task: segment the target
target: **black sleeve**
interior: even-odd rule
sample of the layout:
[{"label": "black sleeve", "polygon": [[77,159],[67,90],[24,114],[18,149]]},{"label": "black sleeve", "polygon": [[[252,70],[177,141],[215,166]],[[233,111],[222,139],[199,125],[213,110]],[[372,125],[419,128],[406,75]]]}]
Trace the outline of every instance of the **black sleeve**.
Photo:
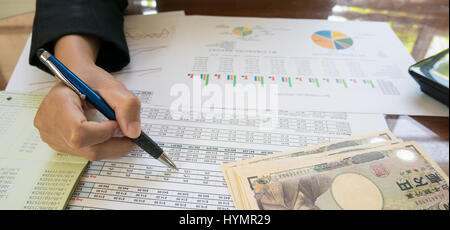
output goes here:
[{"label": "black sleeve", "polygon": [[123,13],[128,4],[127,0],[37,0],[33,29],[31,47],[29,59],[30,64],[38,67],[43,70],[48,72],[47,68],[37,59],[36,52],[39,48],[43,48],[53,54],[55,42],[62,36],[70,34],[83,34],[95,36],[101,40],[101,45],[97,59],[96,64],[109,72],[113,72],[119,70],[129,63],[130,59],[123,28]]}]

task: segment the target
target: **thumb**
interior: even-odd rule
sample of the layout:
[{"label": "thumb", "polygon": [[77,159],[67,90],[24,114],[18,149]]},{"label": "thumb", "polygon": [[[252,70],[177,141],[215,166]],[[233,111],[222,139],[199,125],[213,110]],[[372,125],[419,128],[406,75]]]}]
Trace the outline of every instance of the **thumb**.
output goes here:
[{"label": "thumb", "polygon": [[114,80],[114,83],[108,87],[98,90],[99,93],[103,98],[111,107],[115,112],[116,118],[120,128],[125,135],[131,138],[136,138],[140,135],[141,131],[140,111],[141,105],[140,100],[120,82]]}]

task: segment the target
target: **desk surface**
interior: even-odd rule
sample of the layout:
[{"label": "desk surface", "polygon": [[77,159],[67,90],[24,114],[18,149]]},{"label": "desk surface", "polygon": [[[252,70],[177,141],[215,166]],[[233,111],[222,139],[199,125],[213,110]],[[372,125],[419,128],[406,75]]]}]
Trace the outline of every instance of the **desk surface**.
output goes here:
[{"label": "desk surface", "polygon": [[[353,20],[386,21],[390,24],[405,46],[417,61],[449,47],[449,0],[426,0],[422,1],[410,0],[368,0],[364,1],[354,0],[281,0],[277,1],[269,0],[217,0],[213,1],[207,0],[173,0],[141,1],[131,0],[126,13],[131,14],[151,13],[178,10],[184,10],[187,15],[196,14],[205,15],[267,17],[328,19],[336,21]],[[449,175],[449,119],[437,117],[423,117],[386,115],[386,120],[389,127],[396,136],[406,141],[417,141],[443,169]],[[31,30],[32,26],[33,12],[6,18],[0,20],[0,80],[0,90],[5,87]]]}]

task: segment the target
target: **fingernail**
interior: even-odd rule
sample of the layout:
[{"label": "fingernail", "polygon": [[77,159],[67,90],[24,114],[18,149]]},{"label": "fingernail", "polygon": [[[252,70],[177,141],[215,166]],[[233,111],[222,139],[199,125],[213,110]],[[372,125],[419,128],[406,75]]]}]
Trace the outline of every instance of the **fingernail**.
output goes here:
[{"label": "fingernail", "polygon": [[130,137],[135,138],[139,136],[141,132],[141,129],[140,122],[132,122],[128,124],[127,127],[128,135],[129,133]]}]

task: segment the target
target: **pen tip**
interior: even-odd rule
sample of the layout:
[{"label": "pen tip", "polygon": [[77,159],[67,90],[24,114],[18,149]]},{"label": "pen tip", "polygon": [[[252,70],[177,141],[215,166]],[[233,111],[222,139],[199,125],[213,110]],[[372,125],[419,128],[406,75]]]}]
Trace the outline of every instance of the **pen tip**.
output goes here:
[{"label": "pen tip", "polygon": [[159,161],[168,166],[171,168],[175,169],[175,170],[179,171],[179,170],[171,159],[164,153],[162,153],[158,159]]}]

